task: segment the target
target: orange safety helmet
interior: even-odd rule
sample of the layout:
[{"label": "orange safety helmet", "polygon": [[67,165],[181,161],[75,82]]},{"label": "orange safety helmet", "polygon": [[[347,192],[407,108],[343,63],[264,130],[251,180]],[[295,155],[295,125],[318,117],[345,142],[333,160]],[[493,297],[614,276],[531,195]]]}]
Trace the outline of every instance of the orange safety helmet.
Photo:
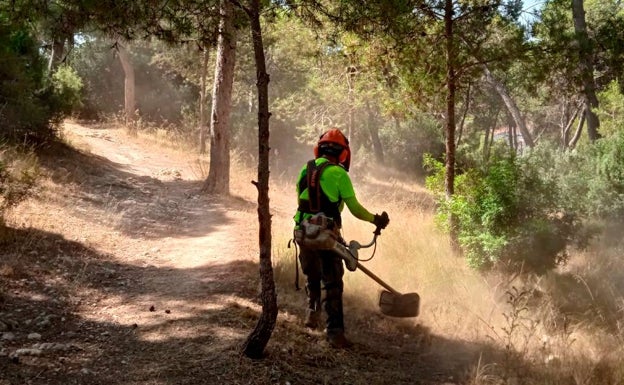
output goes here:
[{"label": "orange safety helmet", "polygon": [[349,170],[351,154],[348,140],[344,134],[337,128],[332,128],[321,135],[318,142],[314,147],[314,154],[316,159],[324,154],[327,154],[336,156],[338,163],[344,167],[348,172]]}]

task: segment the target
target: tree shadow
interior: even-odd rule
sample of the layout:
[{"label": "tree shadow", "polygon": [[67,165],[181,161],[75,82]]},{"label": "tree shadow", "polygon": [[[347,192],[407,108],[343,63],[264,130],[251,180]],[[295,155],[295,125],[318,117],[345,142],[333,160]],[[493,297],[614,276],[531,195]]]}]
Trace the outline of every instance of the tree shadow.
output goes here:
[{"label": "tree shadow", "polygon": [[[55,143],[40,153],[42,166],[56,184],[69,185],[76,202],[73,212],[79,217],[87,218],[92,221],[102,221],[107,222],[121,232],[133,238],[142,239],[156,239],[166,237],[192,237],[205,236],[224,224],[232,223],[227,213],[233,210],[246,211],[255,208],[255,204],[240,197],[220,197],[200,194],[202,182],[177,179],[162,181],[155,177],[139,175],[128,170],[126,166],[112,161],[106,158],[77,150],[63,143]],[[67,197],[57,196],[52,198],[60,204],[66,204]]]},{"label": "tree shadow", "polygon": [[[12,229],[7,240],[0,247],[0,320],[9,327],[12,338],[0,340],[0,383],[63,384],[201,384],[234,383],[261,384],[289,382],[295,384],[343,383],[364,384],[457,384],[469,382],[470,372],[482,357],[500,357],[508,353],[499,347],[436,336],[427,327],[410,320],[387,318],[372,310],[350,309],[346,316],[350,334],[356,342],[354,348],[342,351],[329,348],[321,331],[310,331],[302,326],[303,308],[281,299],[283,293],[278,296],[280,314],[264,360],[254,361],[239,357],[240,346],[259,318],[258,265],[248,259],[184,269],[134,265],[117,261],[114,257],[52,233],[31,229]],[[527,378],[540,375],[518,357],[518,364],[525,369]],[[128,312],[123,322],[116,322],[114,315],[121,311]],[[344,300],[351,304],[357,297],[348,297]],[[35,349],[19,353],[18,349]]]}]

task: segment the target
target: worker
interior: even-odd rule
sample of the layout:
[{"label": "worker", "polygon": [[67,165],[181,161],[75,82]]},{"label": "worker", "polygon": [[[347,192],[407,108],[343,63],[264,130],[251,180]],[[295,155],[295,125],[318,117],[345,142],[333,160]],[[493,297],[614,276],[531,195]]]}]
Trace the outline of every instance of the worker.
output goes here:
[{"label": "worker", "polygon": [[[360,220],[372,223],[379,229],[383,229],[389,224],[389,217],[385,211],[380,215],[371,213],[358,202],[348,173],[351,159],[351,154],[348,140],[338,128],[332,128],[321,135],[314,149],[315,158],[302,168],[297,183],[298,208],[294,217],[295,225],[295,234],[302,233],[302,225],[319,213],[324,214],[327,230],[339,240],[343,242],[340,233],[342,223],[341,212],[345,204],[353,215]],[[326,315],[326,339],[333,348],[349,348],[352,344],[345,336],[342,295],[344,270],[340,256],[331,250],[306,247],[305,242],[301,242],[299,256],[303,273],[306,277],[306,292],[309,306],[306,311],[305,326],[314,329],[321,326],[321,282],[326,293],[324,304]]]}]

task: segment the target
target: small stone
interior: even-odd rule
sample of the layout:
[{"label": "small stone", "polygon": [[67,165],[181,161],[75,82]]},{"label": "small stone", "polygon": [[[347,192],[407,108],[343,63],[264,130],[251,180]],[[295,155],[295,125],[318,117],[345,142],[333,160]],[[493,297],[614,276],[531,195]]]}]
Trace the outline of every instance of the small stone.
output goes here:
[{"label": "small stone", "polygon": [[37,324],[37,326],[45,328],[45,327],[50,326],[51,323],[49,319],[46,319],[42,321]]},{"label": "small stone", "polygon": [[31,333],[26,337],[30,340],[40,340],[42,338],[41,334],[37,333]]},{"label": "small stone", "polygon": [[24,348],[22,349],[18,349],[12,354],[15,356],[22,356],[26,355],[33,356],[39,356],[44,352],[40,349],[30,348]]},{"label": "small stone", "polygon": [[15,339],[15,335],[14,334],[10,332],[5,332],[7,333],[3,333],[1,338],[0,339],[2,340],[11,341]]}]

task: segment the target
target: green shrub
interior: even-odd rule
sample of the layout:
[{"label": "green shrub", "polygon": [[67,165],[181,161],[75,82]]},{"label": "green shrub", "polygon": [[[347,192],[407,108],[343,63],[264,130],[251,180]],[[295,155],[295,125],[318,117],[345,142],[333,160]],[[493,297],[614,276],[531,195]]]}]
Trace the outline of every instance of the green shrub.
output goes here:
[{"label": "green shrub", "polygon": [[404,171],[413,172],[418,174],[422,172],[423,166],[421,161],[426,153],[438,155],[444,153],[444,143],[441,134],[441,130],[437,122],[425,114],[409,120],[401,125],[392,123],[385,126],[380,132],[381,139],[385,152],[387,164]]},{"label": "green shrub", "polygon": [[41,54],[40,46],[27,27],[0,22],[0,82],[0,138],[13,143],[31,143],[42,142],[54,137],[56,124],[71,113],[74,107],[79,104],[82,82],[71,68],[65,66],[61,67],[48,79],[45,61]]},{"label": "green shrub", "polygon": [[592,199],[593,204],[591,210],[602,217],[611,218],[621,218],[624,214],[624,131],[621,131],[611,137],[599,140],[592,149],[591,155],[596,176],[594,180],[590,185],[589,194]]},{"label": "green shrub", "polygon": [[455,216],[458,226],[458,241],[470,266],[480,269],[489,269],[496,265],[511,269],[543,273],[567,258],[568,246],[583,238],[581,232],[580,217],[566,209],[552,170],[553,163],[545,163],[543,157],[548,151],[537,152],[521,157],[511,151],[494,151],[488,163],[465,162],[473,165],[455,178],[455,195],[448,201],[444,195],[444,166],[431,158],[426,158],[426,164],[433,174],[427,178],[427,187],[433,191],[439,204],[437,217],[440,224],[447,224],[450,215]]},{"label": "green shrub", "polygon": [[47,130],[51,110],[45,100],[47,95],[44,89],[44,80],[43,75],[45,66],[34,40],[26,29],[14,29],[11,25],[0,24],[0,85],[0,136],[11,141],[22,142],[24,137],[38,132]]},{"label": "green shrub", "polygon": [[54,120],[59,121],[72,114],[73,111],[81,105],[81,92],[83,85],[82,81],[75,70],[67,65],[63,65],[58,68],[51,77],[51,83],[54,105],[53,110],[55,113]]}]

